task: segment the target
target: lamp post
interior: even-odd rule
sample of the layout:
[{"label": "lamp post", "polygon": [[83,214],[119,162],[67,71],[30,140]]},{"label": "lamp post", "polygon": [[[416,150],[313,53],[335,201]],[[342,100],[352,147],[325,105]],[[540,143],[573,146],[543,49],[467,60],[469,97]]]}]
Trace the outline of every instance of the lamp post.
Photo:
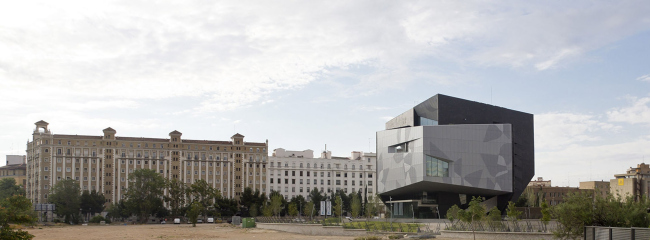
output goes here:
[{"label": "lamp post", "polygon": [[392,221],[393,215],[394,205],[393,205],[394,203],[392,201],[392,196],[389,196],[389,201],[391,204],[391,210],[390,208],[391,215],[390,220],[391,226],[392,228]]}]

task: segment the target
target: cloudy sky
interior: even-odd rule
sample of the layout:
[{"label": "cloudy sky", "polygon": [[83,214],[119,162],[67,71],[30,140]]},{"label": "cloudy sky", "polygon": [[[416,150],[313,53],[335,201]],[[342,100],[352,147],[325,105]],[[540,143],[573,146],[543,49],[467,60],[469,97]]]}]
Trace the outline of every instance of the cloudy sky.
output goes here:
[{"label": "cloudy sky", "polygon": [[270,148],[323,150],[325,146],[336,155],[347,156],[353,150],[374,151],[375,131],[382,130],[386,121],[418,103],[438,93],[496,105],[535,114],[536,175],[553,180],[554,185],[577,186],[579,181],[609,179],[650,157],[650,6],[644,1],[265,1],[184,1],[176,3],[131,0],[125,1],[19,1],[4,4],[0,11],[0,164],[4,166],[4,154],[23,154],[36,120],[47,120],[54,133],[100,135],[103,128],[114,127],[120,136],[166,137],[174,129],[183,132],[183,138],[227,140],[235,131],[245,135],[247,141],[269,141]]}]

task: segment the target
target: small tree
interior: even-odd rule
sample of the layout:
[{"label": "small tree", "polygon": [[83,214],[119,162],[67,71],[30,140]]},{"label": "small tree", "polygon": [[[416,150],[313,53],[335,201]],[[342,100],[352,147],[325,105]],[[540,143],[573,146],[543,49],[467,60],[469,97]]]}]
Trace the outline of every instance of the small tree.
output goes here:
[{"label": "small tree", "polygon": [[258,215],[258,208],[257,204],[253,204],[250,206],[249,213],[251,217],[257,217]]},{"label": "small tree", "polygon": [[278,216],[279,216],[280,213],[282,209],[282,203],[283,197],[279,194],[274,194],[271,198],[271,208],[273,215]]},{"label": "small tree", "polygon": [[356,217],[355,218],[359,216],[361,212],[361,202],[359,196],[358,198],[358,194],[353,194],[351,204],[351,211],[352,217]]},{"label": "small tree", "polygon": [[333,211],[335,215],[335,216],[339,217],[342,216],[342,212],[343,202],[341,198],[340,197],[336,197],[334,203],[335,201],[335,205],[332,207],[334,208]]},{"label": "small tree", "polygon": [[312,219],[314,208],[314,203],[311,201],[310,201],[306,203],[304,209],[305,214],[308,214],[310,218],[310,220]]},{"label": "small tree", "polygon": [[21,195],[13,195],[0,200],[0,239],[23,239],[28,240],[33,238],[34,236],[25,231],[19,229],[15,229],[8,223],[19,224],[32,224],[35,220],[34,214],[30,200]]},{"label": "small tree", "polygon": [[292,216],[297,216],[298,212],[298,209],[295,203],[290,203],[288,207],[288,215],[294,217]]},{"label": "small tree", "polygon": [[368,196],[368,202],[365,206],[365,214],[366,218],[369,218],[373,216],[375,211],[375,205],[373,201],[374,201],[372,196]]},{"label": "small tree", "polygon": [[271,217],[273,214],[273,210],[269,204],[265,202],[263,207],[262,210],[262,214],[266,217]]},{"label": "small tree", "polygon": [[508,217],[508,219],[514,222],[516,222],[519,218],[522,213],[522,212],[517,210],[516,207],[515,203],[514,203],[510,201],[508,204],[507,210],[506,213]]},{"label": "small tree", "polygon": [[193,227],[195,227],[199,215],[203,209],[202,208],[202,204],[198,202],[193,202],[187,214],[188,214],[189,219],[192,224]]},{"label": "small tree", "polygon": [[469,204],[469,205],[468,209],[459,211],[459,214],[462,220],[470,224],[472,229],[473,234],[475,240],[475,222],[481,221],[485,215],[485,208],[481,203],[483,199],[482,197],[473,197]]},{"label": "small tree", "polygon": [[541,210],[542,216],[541,220],[544,226],[544,231],[546,231],[546,228],[548,223],[551,219],[549,207],[547,203],[545,202],[542,203],[542,208]]},{"label": "small tree", "polygon": [[453,226],[454,222],[454,221],[458,221],[461,220],[459,213],[461,212],[461,210],[458,206],[454,204],[452,207],[447,210],[446,218],[452,223]]}]

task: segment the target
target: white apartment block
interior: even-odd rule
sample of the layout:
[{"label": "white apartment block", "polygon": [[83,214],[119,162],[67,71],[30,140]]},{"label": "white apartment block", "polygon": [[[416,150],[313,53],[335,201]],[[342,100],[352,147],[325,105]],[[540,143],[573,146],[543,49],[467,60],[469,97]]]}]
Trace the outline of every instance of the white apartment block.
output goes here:
[{"label": "white apartment block", "polygon": [[267,192],[278,191],[287,199],[291,199],[295,196],[301,195],[307,199],[310,191],[317,187],[325,196],[340,189],[347,194],[360,191],[365,199],[367,187],[367,194],[371,196],[376,193],[376,153],[352,152],[351,157],[332,157],[330,151],[326,151],[322,153],[320,158],[314,158],[312,150],[296,151],[289,151],[279,148],[274,150],[273,154],[269,159]]}]

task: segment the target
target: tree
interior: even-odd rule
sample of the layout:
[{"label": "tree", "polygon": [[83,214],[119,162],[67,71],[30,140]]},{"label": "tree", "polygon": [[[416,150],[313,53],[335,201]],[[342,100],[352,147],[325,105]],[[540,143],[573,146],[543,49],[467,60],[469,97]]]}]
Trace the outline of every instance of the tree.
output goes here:
[{"label": "tree", "polygon": [[274,216],[273,215],[273,210],[270,205],[270,204],[265,202],[263,208],[262,207],[262,212],[263,216],[268,217]]},{"label": "tree", "polygon": [[167,195],[163,198],[169,205],[171,211],[171,215],[176,217],[177,216],[184,216],[184,207],[186,200],[185,198],[186,194],[186,186],[183,182],[178,180],[176,177],[171,180],[166,180],[165,185],[167,191]]},{"label": "tree", "polygon": [[453,226],[454,222],[455,221],[461,220],[459,212],[461,212],[461,210],[458,206],[454,204],[452,207],[447,210],[446,218],[450,221]]},{"label": "tree", "polygon": [[515,204],[516,207],[528,207],[528,202],[529,202],[527,197],[526,194],[522,194],[518,199]]},{"label": "tree", "polygon": [[298,196],[294,196],[289,202],[295,204],[298,210],[298,214],[302,215],[304,214],[299,211],[304,210],[301,208],[303,207],[306,201],[302,195],[296,195]]},{"label": "tree", "polygon": [[294,217],[292,216],[297,216],[298,212],[298,209],[295,203],[290,203],[288,207],[288,215]]},{"label": "tree", "polygon": [[65,179],[60,181],[59,181],[53,186],[51,190],[48,198],[49,202],[55,204],[55,208],[54,213],[60,216],[64,216],[64,221],[67,223],[78,223],[80,218],[79,214],[80,204],[80,189],[79,184],[77,181],[70,179]]},{"label": "tree", "polygon": [[361,202],[359,196],[358,198],[358,194],[354,194],[352,197],[351,206],[351,211],[352,217],[356,217],[355,218],[359,216],[361,212]]},{"label": "tree", "polygon": [[146,223],[150,215],[156,214],[162,205],[162,197],[164,192],[165,180],[155,170],[147,169],[138,169],[129,175],[129,187],[126,192],[126,202],[131,212],[138,216],[140,223]]},{"label": "tree", "polygon": [[80,207],[83,215],[91,213],[89,214],[101,213],[104,209],[104,204],[106,201],[105,197],[101,194],[100,194],[95,190],[90,191],[85,190],[80,197]]},{"label": "tree", "polygon": [[336,200],[334,201],[335,205],[331,207],[333,207],[333,211],[335,215],[335,216],[339,217],[342,216],[342,212],[343,202],[342,198],[339,195],[338,197],[334,199]]},{"label": "tree", "polygon": [[325,200],[325,196],[322,193],[318,188],[315,188],[310,191],[308,198],[309,199],[315,204],[315,212],[319,212],[321,207],[323,208],[326,206],[320,206],[320,202]]},{"label": "tree", "polygon": [[541,220],[544,226],[545,231],[546,231],[546,227],[549,221],[551,220],[550,211],[548,204],[545,202],[542,203],[542,208],[541,210],[542,216]]},{"label": "tree", "polygon": [[473,234],[475,240],[475,222],[481,221],[485,214],[485,208],[481,203],[483,199],[482,197],[472,197],[472,199],[469,204],[469,207],[465,210],[461,210],[460,209],[459,214],[462,220],[470,224],[471,225]]},{"label": "tree", "polygon": [[32,239],[34,236],[25,231],[13,228],[9,223],[18,224],[30,224],[34,222],[36,218],[35,217],[30,200],[21,195],[14,195],[1,199],[0,200],[0,239]]},{"label": "tree", "polygon": [[516,207],[515,203],[514,203],[510,201],[509,200],[506,213],[508,217],[508,219],[514,222],[515,222],[519,219],[522,212],[517,210]]},{"label": "tree", "polygon": [[311,221],[314,211],[314,203],[311,201],[310,201],[305,204],[304,211],[306,215],[309,215]]},{"label": "tree", "polygon": [[368,203],[365,204],[365,214],[366,218],[369,218],[373,216],[375,211],[375,206],[373,196],[368,196],[367,199]]},{"label": "tree", "polygon": [[14,178],[3,178],[5,179],[0,179],[0,200],[2,200],[15,195],[21,195],[25,196],[25,192],[23,188],[16,184],[16,182]]},{"label": "tree", "polygon": [[187,214],[189,219],[192,224],[192,227],[196,227],[196,223],[198,219],[198,217],[203,208],[201,204],[200,203],[195,201],[195,202],[192,203],[190,208]]},{"label": "tree", "polygon": [[557,229],[553,233],[556,238],[565,239],[575,239],[581,237],[583,233],[585,225],[592,225],[594,219],[593,200],[589,195],[577,193],[579,194],[569,194],[564,198],[564,202],[554,207],[552,212],[559,224]]},{"label": "tree", "polygon": [[207,211],[208,207],[214,205],[214,199],[219,197],[220,195],[219,191],[210,186],[205,180],[201,179],[196,181],[189,187],[188,191],[190,198],[194,202],[198,202],[201,206],[201,210],[200,215],[206,216]]},{"label": "tree", "polygon": [[278,193],[274,194],[272,194],[270,207],[273,214],[273,215],[278,216],[279,216],[280,212],[282,209],[282,204],[283,196]]},{"label": "tree", "polygon": [[255,203],[253,204],[252,204],[249,210],[249,213],[251,217],[257,217],[258,213],[258,207],[256,203]]},{"label": "tree", "polygon": [[110,205],[107,209],[107,217],[108,217],[112,220],[118,219],[122,220],[131,216],[131,214],[128,209],[124,200],[121,200],[118,202]]}]

